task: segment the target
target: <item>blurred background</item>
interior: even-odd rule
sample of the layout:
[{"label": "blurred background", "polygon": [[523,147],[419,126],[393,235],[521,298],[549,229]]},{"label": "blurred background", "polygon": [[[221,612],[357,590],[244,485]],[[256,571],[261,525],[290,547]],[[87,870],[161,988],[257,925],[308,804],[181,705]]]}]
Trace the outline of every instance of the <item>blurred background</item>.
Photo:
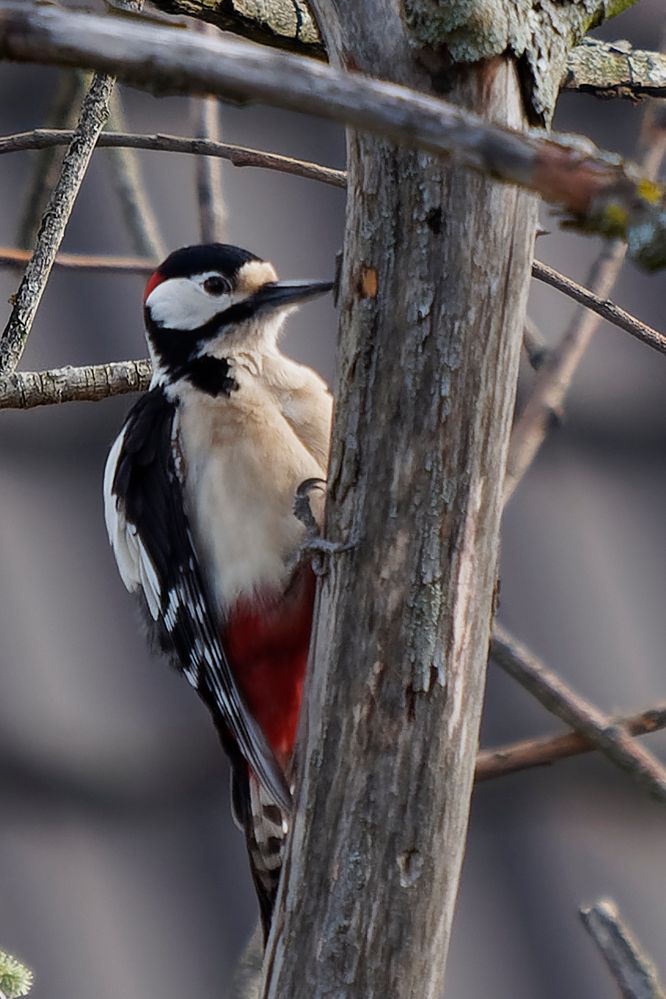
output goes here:
[{"label": "blurred background", "polygon": [[[35,999],[133,999],[225,996],[236,958],[255,922],[255,908],[241,837],[230,820],[225,763],[205,712],[185,681],[147,653],[133,604],[118,578],[103,526],[101,484],[105,456],[132,398],[0,414],[0,629],[0,944],[36,970]],[[504,522],[501,619],[583,694],[610,712],[639,710],[666,699],[664,585],[666,473],[666,360],[619,331],[603,325],[576,375],[563,427],[553,433],[507,510]],[[577,906],[610,894],[666,976],[665,813],[605,760],[583,757],[482,785],[475,791],[469,841],[449,967],[449,993],[457,999],[551,999],[613,996],[615,989],[577,918]],[[331,276],[343,229],[344,192],[293,177],[223,165],[228,239],[274,261],[283,277],[324,278]],[[58,272],[51,279],[21,366],[26,370],[144,356],[140,277]],[[343,130],[297,114],[222,105],[223,139],[344,167]],[[169,250],[199,240],[193,162],[189,156],[141,152],[145,180]],[[64,250],[93,253],[132,252],[110,181],[107,151],[96,152],[69,225]],[[631,156],[643,112],[630,104],[564,94],[554,127],[586,134],[606,148]],[[509,679],[491,666],[482,736],[483,746],[559,730],[557,723]],[[0,65],[1,134],[43,126],[60,77],[56,70]],[[329,301],[311,303],[290,321],[285,350],[334,379],[336,315]],[[192,135],[192,102],[122,90],[131,130]],[[0,244],[14,245],[35,153],[0,156]],[[598,241],[560,232],[546,211],[538,256],[581,282],[600,247]],[[617,302],[663,331],[666,276],[647,276],[627,264],[613,296]],[[602,36],[653,48],[664,17],[663,0],[644,0],[603,29]],[[575,310],[571,301],[535,282],[528,311],[554,344]],[[0,300],[5,301],[18,285],[18,273],[0,269]],[[666,756],[666,735],[650,736],[649,748]],[[524,368],[521,395],[533,375]]]}]

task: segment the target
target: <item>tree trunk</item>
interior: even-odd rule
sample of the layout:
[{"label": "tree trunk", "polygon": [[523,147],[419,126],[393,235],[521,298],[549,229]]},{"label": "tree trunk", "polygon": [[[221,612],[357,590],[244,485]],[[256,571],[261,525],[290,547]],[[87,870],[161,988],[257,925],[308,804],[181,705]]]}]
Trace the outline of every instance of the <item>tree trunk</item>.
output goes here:
[{"label": "tree trunk", "polygon": [[[440,997],[466,832],[496,578],[502,489],[535,227],[535,200],[531,195],[366,135],[350,132],[348,205],[341,296],[340,378],[329,487],[327,537],[358,542],[351,552],[332,556],[321,588],[311,676],[301,732],[300,790],[276,921],[267,956],[265,996],[271,999]],[[316,6],[329,54],[342,65],[447,96],[495,120],[518,128],[526,122],[514,63],[501,58],[448,71],[435,51],[415,51],[396,5],[377,0],[322,0]]]}]

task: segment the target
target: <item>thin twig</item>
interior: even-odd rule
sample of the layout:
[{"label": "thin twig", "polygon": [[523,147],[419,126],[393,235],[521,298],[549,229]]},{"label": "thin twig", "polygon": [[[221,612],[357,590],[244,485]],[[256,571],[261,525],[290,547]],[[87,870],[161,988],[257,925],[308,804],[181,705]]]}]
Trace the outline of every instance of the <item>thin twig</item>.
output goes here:
[{"label": "thin twig", "polygon": [[[604,246],[589,274],[584,291],[599,304],[600,308],[593,311],[591,301],[580,302],[585,308],[579,310],[558,344],[549,352],[536,377],[530,394],[512,430],[506,468],[504,503],[508,501],[532,463],[552,424],[552,415],[560,418],[565,398],[576,370],[602,318],[601,307],[617,308],[607,300],[626,255],[626,245],[617,239]],[[556,287],[573,297],[568,279],[535,260],[533,271],[534,276]]]},{"label": "thin twig", "polygon": [[[166,250],[157,219],[151,205],[143,179],[138,158],[134,150],[126,147],[117,146],[110,149],[109,158],[115,188],[118,195],[134,251],[139,254],[161,260],[166,254]],[[124,110],[118,89],[115,89],[111,99],[108,123],[115,132],[127,132]]]},{"label": "thin twig", "polygon": [[[154,271],[159,261],[152,261],[141,257],[109,256],[102,256],[59,252],[53,262],[53,267],[57,269],[74,270],[85,272],[113,273],[113,272],[148,275]],[[9,247],[0,247],[0,267],[21,269],[31,258],[33,252]]]},{"label": "thin twig", "polygon": [[146,390],[152,373],[149,360],[132,360],[105,364],[77,367],[66,366],[62,368],[36,372],[15,372],[0,379],[0,409],[25,409],[74,401],[98,401],[117,395]]},{"label": "thin twig", "polygon": [[60,65],[81,64],[118,73],[122,79],[162,92],[198,94],[257,101],[334,120],[434,154],[452,156],[458,165],[531,190],[564,209],[569,221],[583,231],[627,239],[632,257],[647,270],[666,266],[666,190],[645,180],[634,167],[580,139],[516,131],[491,123],[465,109],[405,87],[253,45],[220,35],[213,39],[177,29],[126,23],[122,18],[106,18],[22,0],[0,0],[0,54],[6,58]]},{"label": "thin twig", "polygon": [[[200,227],[200,238],[202,243],[222,242],[226,226],[226,213],[223,192],[221,163],[219,158],[200,156],[195,158],[195,181]],[[196,137],[216,142],[220,141],[220,104],[216,98],[191,98],[192,113]],[[212,26],[201,23],[197,26],[202,34],[215,37],[217,30]]]},{"label": "thin twig", "polygon": [[591,741],[600,752],[635,779],[656,799],[666,802],[666,770],[652,754],[634,742],[626,731],[616,725],[613,720],[573,690],[500,626],[495,626],[491,645],[491,659],[514,678],[548,710]]},{"label": "thin twig", "polygon": [[535,278],[555,288],[599,315],[613,324],[659,352],[666,354],[666,336],[633,316],[612,302],[599,297],[568,277],[543,263],[537,261],[533,263],[532,273]]},{"label": "thin twig", "polygon": [[[277,154],[209,140],[158,134],[151,135],[104,131],[98,139],[98,148],[109,147],[121,147],[209,156],[227,160],[237,167],[254,167],[280,172],[342,188],[346,187],[346,175],[344,171],[335,169]],[[0,138],[0,154],[32,149],[39,149],[68,144],[74,133],[62,130],[37,129]]]},{"label": "thin twig", "polygon": [[589,908],[583,907],[579,911],[583,924],[601,952],[616,983],[624,999],[666,999],[666,992],[660,981],[655,967],[621,919],[616,904],[609,899],[602,899]]},{"label": "thin twig", "polygon": [[[560,416],[575,373],[601,321],[602,311],[590,311],[589,303],[585,302],[586,307],[577,311],[559,343],[549,354],[534,382],[530,395],[512,431],[507,462],[504,501],[508,501],[535,458],[552,425],[551,415]],[[605,306],[620,273],[627,251],[626,243],[616,240],[605,245],[600,254],[594,262],[585,282],[585,288]],[[644,118],[640,142],[642,153],[640,160],[641,168],[651,180],[657,176],[666,151],[666,128],[659,128],[652,103],[648,107]]]},{"label": "thin twig", "polygon": [[[29,183],[23,201],[23,208],[17,229],[16,242],[19,247],[31,247],[35,241],[40,221],[45,211],[51,192],[57,181],[61,166],[62,156],[56,148],[43,148],[36,156]],[[57,129],[73,129],[89,82],[85,74],[79,71],[62,70],[54,99],[47,118],[47,127]]]},{"label": "thin twig", "polygon": [[53,191],[39,231],[34,252],[28,264],[16,295],[8,323],[0,339],[0,373],[7,374],[14,370],[22,354],[57,252],[60,246],[73,206],[92,154],[98,136],[106,120],[110,96],[115,82],[113,77],[97,73],[93,78],[87,95],[84,100],[77,128],[63,161],[60,177]]},{"label": "thin twig", "polygon": [[[220,158],[200,156],[195,159],[195,182],[200,221],[200,236],[202,244],[222,241],[226,223],[226,215],[223,196],[221,162]],[[219,141],[219,102],[213,98],[193,99],[195,120],[195,129],[197,137],[213,141]]]},{"label": "thin twig", "polygon": [[[597,748],[589,739],[578,733],[574,732],[559,736],[530,739],[480,751],[477,758],[475,781],[480,782],[504,776],[515,772],[551,764],[563,759],[592,752]],[[635,715],[613,718],[612,725],[624,729],[633,737],[647,734],[666,728],[666,703]]]}]

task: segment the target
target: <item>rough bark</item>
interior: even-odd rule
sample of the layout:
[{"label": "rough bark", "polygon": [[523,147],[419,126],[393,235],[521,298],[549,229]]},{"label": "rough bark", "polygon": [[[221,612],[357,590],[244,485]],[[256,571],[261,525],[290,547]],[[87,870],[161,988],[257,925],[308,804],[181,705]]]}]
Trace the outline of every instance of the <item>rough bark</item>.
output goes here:
[{"label": "rough bark", "polygon": [[0,409],[9,408],[24,409],[73,401],[96,401],[120,394],[146,390],[152,373],[149,360],[137,360],[78,367],[69,367],[33,372],[16,372],[0,378]]},{"label": "rough bark", "polygon": [[[266,959],[266,998],[439,997],[465,839],[495,585],[502,486],[533,243],[536,204],[530,195],[363,134],[349,133],[349,194],[341,293],[340,383],[329,487],[327,537],[357,542],[353,551],[332,557],[321,588],[309,691],[302,721],[299,795],[275,927]],[[395,5],[334,0],[319,5],[328,48],[343,63],[431,92],[435,84],[415,56]],[[451,97],[468,107],[517,128],[526,118],[512,61],[497,59],[461,71],[448,80]]]},{"label": "rough bark", "polygon": [[635,49],[626,41],[604,42],[598,39],[587,38],[575,48],[567,61],[567,69],[562,85],[566,89],[589,93],[606,98],[619,97],[636,100],[646,96],[666,98],[666,54],[658,51],[643,51]]}]

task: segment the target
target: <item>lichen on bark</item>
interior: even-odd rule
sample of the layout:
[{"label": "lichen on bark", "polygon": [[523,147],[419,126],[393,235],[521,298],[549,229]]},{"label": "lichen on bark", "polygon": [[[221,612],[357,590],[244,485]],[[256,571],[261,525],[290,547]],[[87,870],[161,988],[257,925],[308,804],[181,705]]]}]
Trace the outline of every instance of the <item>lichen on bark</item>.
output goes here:
[{"label": "lichen on bark", "polygon": [[167,13],[189,15],[211,23],[224,30],[238,31],[245,36],[259,42],[292,49],[317,56],[322,56],[324,51],[317,27],[306,0],[227,0],[155,0],[154,6]]},{"label": "lichen on bark", "polygon": [[535,123],[549,123],[553,113],[569,52],[590,29],[632,5],[637,0],[581,0],[565,3],[560,0],[404,0],[404,11],[415,43],[428,49],[446,49],[453,63],[472,63],[511,52],[523,68],[523,80],[529,96],[531,116]]}]

